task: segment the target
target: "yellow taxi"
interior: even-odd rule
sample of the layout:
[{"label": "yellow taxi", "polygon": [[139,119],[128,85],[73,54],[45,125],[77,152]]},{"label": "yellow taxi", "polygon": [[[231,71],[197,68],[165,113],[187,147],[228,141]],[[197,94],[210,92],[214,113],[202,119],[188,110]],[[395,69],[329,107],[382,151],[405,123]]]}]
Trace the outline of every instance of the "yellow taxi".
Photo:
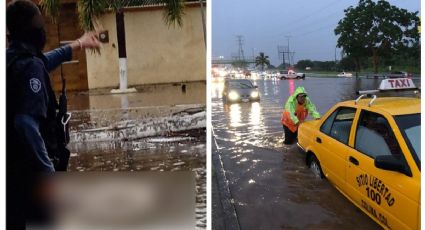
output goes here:
[{"label": "yellow taxi", "polygon": [[332,107],[320,120],[308,121],[301,124],[298,130],[298,145],[306,154],[306,163],[315,174],[320,177],[326,177],[343,195],[385,229],[420,229],[420,160],[421,156],[420,141],[420,99],[396,97],[378,98],[374,95],[369,98],[362,95],[358,99],[339,103]]}]

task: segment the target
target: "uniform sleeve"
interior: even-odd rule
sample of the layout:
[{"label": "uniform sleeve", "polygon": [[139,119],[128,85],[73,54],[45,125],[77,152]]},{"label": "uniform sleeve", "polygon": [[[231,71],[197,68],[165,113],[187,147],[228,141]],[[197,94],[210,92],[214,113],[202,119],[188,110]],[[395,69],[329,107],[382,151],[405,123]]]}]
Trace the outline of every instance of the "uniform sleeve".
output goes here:
[{"label": "uniform sleeve", "polygon": [[48,99],[48,94],[45,80],[47,74],[44,68],[44,64],[41,60],[36,58],[32,58],[29,62],[24,71],[22,71],[22,76],[20,76],[18,90],[20,96],[17,103],[17,113],[31,115],[36,117],[40,117],[45,118],[47,115]]},{"label": "uniform sleeve", "polygon": [[45,53],[44,56],[45,56],[47,60],[46,67],[47,71],[50,72],[54,70],[57,67],[64,62],[69,61],[72,59],[72,48],[68,45],[64,45],[66,46],[63,46]]},{"label": "uniform sleeve", "polygon": [[41,167],[42,171],[47,173],[55,171],[53,164],[50,160],[42,137],[39,130],[39,124],[38,120],[31,116],[20,114],[15,115],[14,125],[16,130],[18,134],[28,146],[31,152],[28,154],[33,154],[33,155],[37,161],[37,165]]},{"label": "uniform sleeve", "polygon": [[300,121],[299,120],[298,118],[295,114],[295,109],[296,109],[293,102],[293,96],[289,97],[285,105],[285,110],[289,112],[291,119],[295,125],[296,124]]},{"label": "uniform sleeve", "polygon": [[318,111],[317,110],[315,105],[308,99],[308,101],[306,107],[308,111],[313,117],[314,118],[316,119],[321,117]]}]

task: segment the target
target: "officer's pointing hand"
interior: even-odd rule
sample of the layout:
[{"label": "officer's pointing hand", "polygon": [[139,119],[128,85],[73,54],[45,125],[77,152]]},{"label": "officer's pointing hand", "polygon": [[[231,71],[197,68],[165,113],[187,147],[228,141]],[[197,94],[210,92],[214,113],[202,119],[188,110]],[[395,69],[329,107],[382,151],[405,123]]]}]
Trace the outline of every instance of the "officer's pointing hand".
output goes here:
[{"label": "officer's pointing hand", "polygon": [[100,43],[98,39],[97,34],[97,33],[92,31],[90,32],[86,32],[85,34],[75,41],[71,43],[71,47],[74,49],[78,48],[81,49],[89,48],[92,49],[96,49],[100,47]]}]

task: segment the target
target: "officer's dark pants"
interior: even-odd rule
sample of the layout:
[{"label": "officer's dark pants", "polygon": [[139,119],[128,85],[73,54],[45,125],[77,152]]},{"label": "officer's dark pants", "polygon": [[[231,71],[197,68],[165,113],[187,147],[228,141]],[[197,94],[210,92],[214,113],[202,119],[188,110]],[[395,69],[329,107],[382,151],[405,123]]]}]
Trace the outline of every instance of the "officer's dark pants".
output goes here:
[{"label": "officer's dark pants", "polygon": [[39,191],[42,191],[43,182],[45,177],[36,171],[33,164],[32,164],[27,161],[31,159],[34,163],[33,157],[28,157],[22,152],[24,148],[16,147],[20,145],[13,145],[9,139],[7,145],[6,166],[7,164],[6,177],[6,229],[24,229],[30,226],[34,227],[39,226],[47,226],[51,220],[51,213],[45,198]]},{"label": "officer's dark pants", "polygon": [[295,133],[290,130],[289,128],[284,125],[283,125],[285,137],[284,142],[284,144],[289,145],[294,144],[297,139],[297,130]]}]

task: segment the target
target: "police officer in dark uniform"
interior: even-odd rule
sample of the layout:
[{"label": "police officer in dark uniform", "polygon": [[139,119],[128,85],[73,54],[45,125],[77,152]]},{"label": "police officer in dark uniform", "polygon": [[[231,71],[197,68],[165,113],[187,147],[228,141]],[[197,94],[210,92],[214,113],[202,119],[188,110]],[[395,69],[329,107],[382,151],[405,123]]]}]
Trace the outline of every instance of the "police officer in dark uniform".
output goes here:
[{"label": "police officer in dark uniform", "polygon": [[44,54],[42,53],[46,40],[46,34],[43,22],[43,18],[38,7],[32,2],[28,0],[17,0],[7,4],[6,19],[9,46],[6,53],[7,66],[6,89],[6,120],[7,124],[6,139],[7,179],[7,229],[21,229],[22,225],[35,214],[37,210],[26,210],[31,202],[30,193],[34,188],[33,183],[34,175],[38,173],[53,173],[55,169],[47,151],[45,140],[45,134],[48,129],[47,124],[56,117],[57,101],[50,82],[49,73],[65,61],[71,60],[73,49],[98,48],[100,43],[97,39],[96,34],[92,32],[86,33],[80,38],[69,44]]}]

